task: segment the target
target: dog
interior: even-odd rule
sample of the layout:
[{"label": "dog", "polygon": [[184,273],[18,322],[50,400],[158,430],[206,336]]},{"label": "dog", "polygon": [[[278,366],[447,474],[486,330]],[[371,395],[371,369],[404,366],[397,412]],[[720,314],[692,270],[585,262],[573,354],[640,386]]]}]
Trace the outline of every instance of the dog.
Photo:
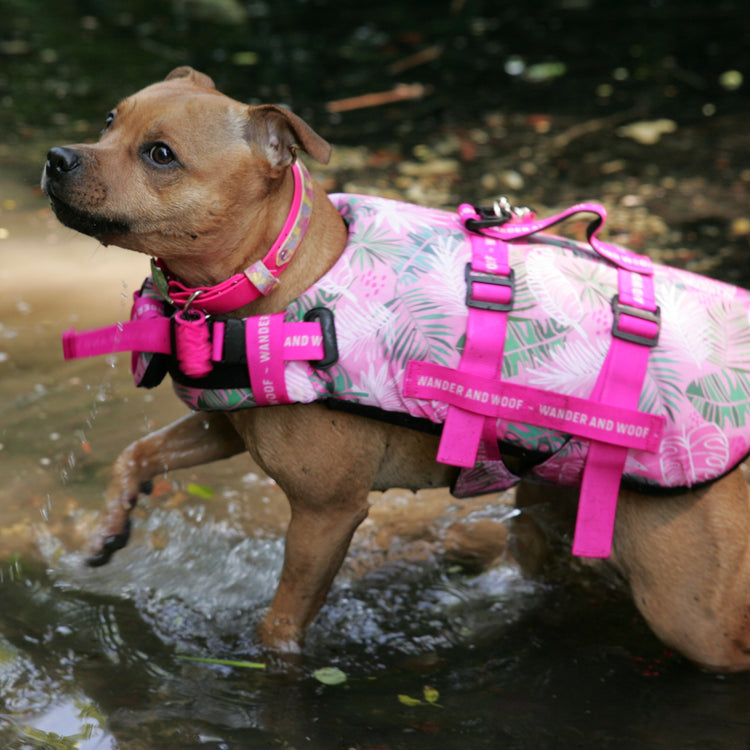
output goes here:
[{"label": "dog", "polygon": [[[110,244],[158,257],[155,277],[168,273],[172,290],[214,290],[243,275],[264,292],[224,312],[227,318],[272,321],[335,266],[347,245],[349,231],[340,211],[320,185],[311,180],[300,198],[294,176],[298,149],[320,163],[327,163],[332,147],[291,111],[272,105],[246,106],[218,92],[209,77],[184,66],[120,103],[109,115],[98,143],[53,148],[48,155],[41,183],[58,218],[65,225]],[[289,655],[301,652],[305,630],[321,607],[358,526],[368,514],[368,493],[393,487],[413,489],[454,486],[459,479],[460,467],[435,460],[441,445],[440,431],[422,431],[405,422],[391,423],[360,412],[330,408],[321,402],[289,403],[270,387],[270,393],[257,393],[258,408],[195,412],[129,445],[115,461],[106,493],[106,510],[89,561],[100,565],[127,542],[130,511],[155,474],[223,459],[245,451],[285,492],[291,507],[283,567],[275,595],[259,626],[260,641],[271,650]],[[646,487],[620,489],[609,563],[624,577],[640,612],[658,637],[698,665],[718,672],[750,669],[750,492],[739,464],[716,478],[665,494]],[[268,272],[267,253],[290,228],[288,215],[296,200],[307,225],[274,274]],[[521,508],[553,498],[565,490],[521,481],[515,502]],[[523,479],[528,475],[528,456],[511,454],[503,457],[508,469]],[[202,313],[190,313],[196,291],[182,298],[184,329]],[[193,377],[205,375],[205,352],[195,357]],[[190,351],[205,350],[206,341],[190,342]]]}]

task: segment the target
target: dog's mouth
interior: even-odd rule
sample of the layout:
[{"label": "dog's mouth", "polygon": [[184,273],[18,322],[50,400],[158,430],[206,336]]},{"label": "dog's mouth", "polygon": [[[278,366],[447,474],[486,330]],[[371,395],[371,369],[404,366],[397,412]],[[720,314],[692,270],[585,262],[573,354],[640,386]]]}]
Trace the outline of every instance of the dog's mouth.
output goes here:
[{"label": "dog's mouth", "polygon": [[130,230],[129,223],[123,220],[115,219],[99,216],[95,214],[72,206],[64,200],[55,195],[53,185],[47,184],[44,189],[50,200],[51,207],[59,221],[66,226],[79,232],[96,238],[109,237],[127,234]]}]

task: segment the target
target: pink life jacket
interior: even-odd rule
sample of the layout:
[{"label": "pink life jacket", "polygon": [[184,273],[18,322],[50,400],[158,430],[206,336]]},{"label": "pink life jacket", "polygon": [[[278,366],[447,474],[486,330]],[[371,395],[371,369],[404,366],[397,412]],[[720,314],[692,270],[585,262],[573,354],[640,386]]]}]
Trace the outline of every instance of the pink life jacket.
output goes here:
[{"label": "pink life jacket", "polygon": [[[209,375],[188,377],[172,357],[168,365],[176,393],[192,409],[206,411],[243,409],[261,404],[320,400],[386,416],[439,431],[453,408],[478,412],[482,438],[453,490],[460,497],[507,488],[519,480],[505,468],[496,449],[524,457],[532,477],[560,485],[580,486],[592,440],[619,441],[625,483],[644,489],[690,487],[726,474],[750,452],[750,431],[746,428],[750,406],[750,297],[745,290],[669,267],[655,266],[646,272],[662,316],[653,340],[634,334],[610,378],[626,377],[642,344],[648,345],[631,405],[601,402],[602,378],[619,313],[612,300],[623,293],[621,267],[585,244],[542,233],[511,233],[502,244],[514,279],[498,283],[512,288],[512,304],[489,303],[486,317],[502,316],[504,330],[494,340],[498,361],[482,374],[479,369],[459,378],[469,322],[467,288],[487,278],[471,276],[474,237],[457,214],[378,198],[348,195],[330,195],[349,228],[349,241],[343,254],[329,271],[289,305],[284,315],[250,317],[260,342],[272,317],[300,323],[310,311],[323,308],[333,313],[338,360],[321,368],[303,359],[276,362],[276,374],[268,379],[268,399],[249,384],[256,372],[239,356],[230,365],[215,357]],[[171,316],[173,312],[148,279],[133,305],[135,321]],[[159,355],[134,354],[133,370],[137,386],[153,387],[164,374],[152,375]],[[285,346],[308,345],[308,333],[298,333],[299,342],[283,333]],[[610,244],[610,253],[629,255],[637,271],[639,257]],[[530,423],[524,415],[532,402],[536,419]]]}]

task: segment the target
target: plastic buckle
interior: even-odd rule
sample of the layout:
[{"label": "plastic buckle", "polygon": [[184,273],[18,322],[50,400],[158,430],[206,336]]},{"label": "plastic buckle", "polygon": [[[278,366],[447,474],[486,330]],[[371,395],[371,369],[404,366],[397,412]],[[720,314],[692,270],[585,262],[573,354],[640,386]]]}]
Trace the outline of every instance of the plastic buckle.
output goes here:
[{"label": "plastic buckle", "polygon": [[318,360],[310,360],[310,365],[317,369],[325,369],[329,368],[338,362],[339,357],[333,312],[329,309],[324,307],[317,307],[309,310],[304,316],[305,321],[319,322],[323,339],[324,357]]},{"label": "plastic buckle", "polygon": [[[612,328],[612,335],[623,340],[651,347],[657,346],[659,339],[661,327],[661,323],[660,306],[655,311],[651,311],[625,304],[620,302],[619,295],[615,295],[612,299],[611,303],[614,317]],[[620,326],[620,319],[622,314],[646,321],[655,323],[658,325],[656,334],[653,338],[642,336],[625,331]]]},{"label": "plastic buckle", "polygon": [[[224,324],[223,342],[222,349],[222,364],[247,364],[245,333],[245,325],[243,319],[233,318],[227,318],[222,316],[213,318],[212,322],[220,322]],[[212,339],[213,337],[213,326],[212,328]]]},{"label": "plastic buckle", "polygon": [[[497,311],[508,311],[512,309],[513,305],[515,290],[515,274],[513,269],[510,270],[510,274],[506,276],[477,272],[472,270],[471,263],[467,263],[465,269],[465,276],[467,285],[466,302],[467,306],[479,309]],[[494,302],[478,300],[473,299],[473,285],[475,282],[508,287],[510,288],[510,300],[506,303]]]}]

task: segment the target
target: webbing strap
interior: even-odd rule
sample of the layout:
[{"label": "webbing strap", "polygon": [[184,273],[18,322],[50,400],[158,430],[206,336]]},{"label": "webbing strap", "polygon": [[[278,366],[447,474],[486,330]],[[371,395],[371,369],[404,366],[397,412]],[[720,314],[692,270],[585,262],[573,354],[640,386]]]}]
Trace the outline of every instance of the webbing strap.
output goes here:
[{"label": "webbing strap", "polygon": [[[68,330],[63,333],[63,353],[66,360],[126,351],[173,354],[171,330],[172,324],[170,317],[156,317],[129,321],[101,328],[84,331]],[[319,360],[326,354],[322,325],[316,321],[283,321],[281,328],[282,344],[281,357],[284,361],[301,360]],[[219,362],[224,359],[225,340],[224,333],[229,321],[214,321],[212,327],[211,361]],[[260,337],[253,340],[256,350],[260,344]]]},{"label": "webbing strap", "polygon": [[[606,210],[597,203],[578,204],[555,216],[539,221],[532,215],[490,228],[471,207],[462,206],[458,212],[464,222],[481,221],[482,236],[499,240],[504,253],[502,273],[510,276],[505,242],[529,236],[548,228],[582,211],[594,213],[596,217],[587,230],[591,248],[618,268],[618,293],[613,302],[613,339],[591,400],[606,407],[637,408],[646,372],[650,348],[658,342],[660,322],[654,294],[652,261],[647,257],[638,255],[598,239],[597,233],[606,219]],[[582,481],[573,552],[579,556],[608,557],[611,551],[617,500],[628,448],[591,439]],[[500,379],[507,320],[507,308],[487,306],[482,310],[473,309],[469,303],[466,344],[457,372]],[[438,460],[464,467],[473,467],[484,422],[484,417],[452,403],[448,410]],[[479,245],[472,234],[473,270]],[[484,355],[479,352],[480,347],[486,347]]]},{"label": "webbing strap", "polygon": [[[618,276],[618,297],[613,302],[613,338],[591,398],[604,404],[637,409],[646,373],[650,348],[657,342],[659,334],[659,321],[656,309],[652,276],[619,269]],[[593,440],[589,446],[582,479],[572,554],[586,557],[607,558],[611,553],[618,495],[628,450]]]},{"label": "webbing strap", "polygon": [[[579,556],[599,558],[610,557],[618,496],[627,456],[628,448],[591,440],[585,464],[580,492],[576,524],[572,552]],[[614,338],[601,372],[594,395],[601,404],[637,409],[641,385],[645,376],[649,350],[643,345],[620,339]]]},{"label": "webbing strap", "polygon": [[[523,423],[573,435],[582,439],[651,452],[658,452],[666,419],[662,416],[637,411],[637,406],[627,406],[621,403],[606,403],[600,398],[584,398],[562,394],[520,384],[469,374],[435,363],[412,360],[408,364],[404,382],[404,396],[441,401],[485,417]],[[497,443],[497,434],[493,433],[492,437]]]},{"label": "webbing strap", "polygon": [[245,326],[247,361],[252,391],[257,405],[266,406],[291,403],[286,388],[284,375],[285,365],[283,357],[284,331],[283,313],[279,314],[256,316],[246,319]]},{"label": "webbing strap", "polygon": [[63,353],[66,360],[124,351],[135,351],[168,354],[172,352],[171,331],[171,320],[166,318],[127,321],[114,325],[86,331],[67,330],[62,335]]},{"label": "webbing strap", "polygon": [[[508,247],[505,242],[475,234],[471,234],[472,260],[466,274],[468,315],[466,337],[458,371],[476,376],[499,379],[501,375],[508,311],[512,305],[513,289],[513,277],[508,261]],[[447,412],[437,456],[439,462],[468,468],[474,466],[486,419],[482,415],[451,405]],[[463,221],[477,215],[472,207],[465,204],[459,208],[459,216]]]}]

